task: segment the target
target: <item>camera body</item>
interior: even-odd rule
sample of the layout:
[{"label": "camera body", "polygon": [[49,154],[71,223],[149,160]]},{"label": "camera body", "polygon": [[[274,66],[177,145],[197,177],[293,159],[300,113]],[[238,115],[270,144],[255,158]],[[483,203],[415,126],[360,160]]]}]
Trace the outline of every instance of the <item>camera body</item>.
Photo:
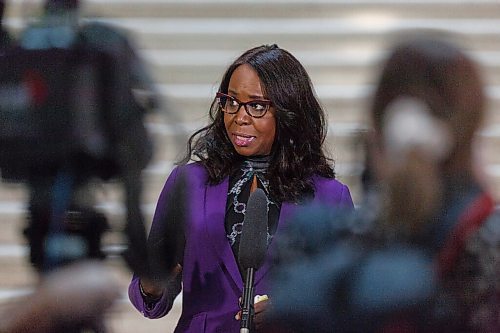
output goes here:
[{"label": "camera body", "polygon": [[24,182],[30,178],[54,173],[62,167],[70,166],[78,168],[77,173],[108,178],[117,174],[116,158],[113,154],[113,135],[109,130],[107,113],[109,109],[109,103],[105,95],[110,86],[107,64],[110,60],[105,54],[82,47],[38,49],[27,49],[17,46],[0,55],[0,167],[2,178],[7,181]]},{"label": "camera body", "polygon": [[[52,250],[59,258],[55,261],[64,261],[73,255],[63,252],[73,248],[82,250],[74,259],[103,257],[100,247],[101,234],[107,229],[106,218],[92,207],[82,206],[74,200],[74,192],[92,179],[110,180],[115,179],[123,182],[126,194],[127,216],[126,232],[134,252],[141,254],[145,251],[145,233],[139,208],[140,188],[140,173],[152,156],[152,143],[143,122],[146,111],[134,98],[129,66],[132,62],[126,38],[118,38],[112,28],[96,23],[71,30],[73,26],[33,26],[23,33],[25,40],[0,54],[0,176],[4,181],[27,184],[31,190],[30,214],[25,234],[30,242],[32,263],[39,269],[46,265]],[[103,38],[107,32],[111,37],[108,41]]]}]

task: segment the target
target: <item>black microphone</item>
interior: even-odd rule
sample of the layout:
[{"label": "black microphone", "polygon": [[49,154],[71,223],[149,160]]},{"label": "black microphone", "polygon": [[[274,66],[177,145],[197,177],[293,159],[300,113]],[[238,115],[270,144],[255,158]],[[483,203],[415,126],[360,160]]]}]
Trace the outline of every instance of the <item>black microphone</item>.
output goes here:
[{"label": "black microphone", "polygon": [[267,250],[267,236],[268,222],[267,197],[262,189],[258,188],[250,194],[246,207],[246,211],[243,223],[238,255],[240,266],[246,273],[244,289],[242,299],[242,313],[240,327],[240,333],[249,333],[252,327],[254,311],[254,277],[255,271],[261,267],[264,261]]}]

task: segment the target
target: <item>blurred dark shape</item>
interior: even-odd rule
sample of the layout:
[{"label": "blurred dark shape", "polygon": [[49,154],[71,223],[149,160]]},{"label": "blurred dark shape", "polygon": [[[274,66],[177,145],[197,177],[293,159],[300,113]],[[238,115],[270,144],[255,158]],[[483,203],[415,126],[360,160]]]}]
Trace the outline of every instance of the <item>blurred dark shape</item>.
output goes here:
[{"label": "blurred dark shape", "polygon": [[79,0],[47,0],[44,7],[46,11],[50,11],[69,10],[73,9],[74,10],[78,9],[80,2]]},{"label": "blurred dark shape", "polygon": [[365,238],[375,215],[371,209],[361,209],[351,214],[344,211],[317,205],[310,205],[301,210],[294,216],[286,233],[278,240],[277,265],[273,277],[272,297],[273,305],[270,321],[285,332],[303,333],[308,332],[382,332],[390,326],[398,332],[417,332],[425,327],[430,304],[436,288],[431,260],[417,249],[403,243],[383,244],[377,242],[375,236]]},{"label": "blurred dark shape", "polygon": [[346,214],[330,207],[313,207],[299,210],[280,240],[274,279],[273,319],[288,332],[500,332],[500,293],[498,281],[500,250],[500,218],[493,199],[479,179],[473,157],[474,139],[484,114],[485,98],[483,85],[478,67],[471,58],[451,42],[435,36],[424,34],[420,36],[407,36],[393,47],[379,77],[370,114],[374,131],[367,138],[366,172],[362,181],[366,192],[357,212]]},{"label": "blurred dark shape", "polygon": [[[40,219],[33,221],[34,223],[29,223],[29,227],[24,230],[24,234],[31,242],[30,260],[35,263],[44,261],[47,257],[47,253],[52,257],[57,258],[57,262],[47,263],[48,266],[57,266],[66,264],[76,260],[87,259],[105,259],[105,254],[102,250],[102,235],[110,229],[105,215],[89,207],[81,206],[73,206],[68,209],[62,222],[62,229],[57,236],[50,238],[48,242],[42,236],[49,233],[49,229],[42,229],[48,226],[37,223]],[[31,216],[27,218],[37,218],[37,216]]]},{"label": "blurred dark shape", "polygon": [[0,54],[4,52],[4,48],[5,49],[9,48],[12,42],[12,39],[9,32],[4,28],[3,23],[3,19],[5,7],[5,2],[6,1],[2,0],[0,2]]},{"label": "blurred dark shape", "polygon": [[21,299],[18,303],[10,305],[9,316],[4,318],[0,326],[0,330],[10,333],[63,333],[94,332],[101,333],[105,332],[105,327],[101,326],[106,312],[120,295],[119,283],[111,270],[96,262],[89,261],[80,263],[75,263],[47,274],[40,285],[33,294]]},{"label": "blurred dark shape", "polygon": [[[141,172],[152,157],[153,147],[144,124],[145,112],[159,105],[152,81],[134,50],[126,34],[105,24],[93,22],[81,23],[77,14],[78,1],[46,1],[44,17],[24,29],[17,42],[0,55],[0,175],[5,181],[26,183],[30,189],[30,210],[29,225],[25,233],[30,243],[32,264],[40,271],[47,271],[69,261],[103,256],[99,250],[101,233],[108,227],[105,217],[94,210],[92,200],[80,200],[81,197],[91,198],[94,194],[89,184],[94,179],[120,181],[124,187],[127,212],[125,231],[128,241],[128,249],[124,256],[133,270],[142,274],[149,274],[146,244],[146,234],[140,207],[142,187]],[[136,94],[138,90],[144,92],[141,100]],[[87,194],[77,196],[82,191]]]},{"label": "blurred dark shape", "polygon": [[167,194],[166,201],[166,209],[161,211],[160,219],[166,223],[161,224],[155,233],[150,233],[148,240],[148,253],[151,264],[151,280],[161,287],[165,287],[171,279],[171,274],[177,266],[183,264],[185,241],[185,221],[187,220],[188,208],[188,184],[185,174],[180,174],[178,179],[175,183],[172,191]]},{"label": "blurred dark shape", "polygon": [[[434,312],[437,332],[500,332],[500,286],[498,276],[500,269],[500,234],[494,232],[498,227],[500,218],[494,209],[495,203],[480,175],[484,168],[475,159],[476,137],[485,117],[487,101],[484,81],[479,64],[456,43],[445,36],[432,35],[423,33],[412,37],[407,36],[394,46],[381,71],[371,110],[371,116],[375,131],[381,140],[372,142],[378,147],[378,155],[373,154],[378,169],[377,175],[382,179],[384,188],[380,191],[381,201],[385,206],[379,222],[379,231],[386,235],[420,245],[435,262],[435,270],[439,285]],[[431,130],[432,126],[422,126],[410,136],[411,129],[417,128],[415,122],[397,122],[396,127],[402,129],[402,135],[391,136],[391,111],[401,114],[410,111],[416,115],[415,108],[394,107],[408,98],[423,105],[428,119],[440,130]],[[398,141],[405,144],[391,154],[391,149]],[[448,147],[439,147],[448,141]]]},{"label": "blurred dark shape", "polygon": [[27,184],[30,193],[28,227],[24,230],[30,246],[30,260],[40,274],[41,285],[27,303],[22,305],[11,319],[9,332],[49,332],[54,333],[105,332],[104,313],[118,296],[117,283],[102,265],[84,263],[90,259],[103,259],[105,255],[101,249],[101,236],[109,228],[106,217],[95,208],[95,183],[103,181],[116,181],[123,185],[127,213],[124,232],[129,244],[124,256],[132,271],[145,276],[151,275],[146,239],[146,233],[140,206],[142,188],[141,173],[152,157],[153,147],[144,123],[144,117],[147,111],[159,105],[153,83],[133,48],[127,35],[113,27],[94,22],[81,23],[78,16],[78,1],[46,1],[44,16],[26,28],[15,43],[10,44],[0,55],[0,177],[5,181]]},{"label": "blurred dark shape", "polygon": [[73,170],[74,174],[84,180],[92,176],[96,176],[107,179],[119,173],[119,162],[114,150],[116,145],[110,122],[114,120],[113,113],[108,91],[112,88],[112,69],[110,65],[114,61],[105,54],[90,50],[83,45],[68,48],[28,49],[21,47],[13,48],[1,56],[0,69],[0,108],[2,116],[0,123],[0,165],[3,180],[23,182],[41,177],[52,177],[60,170],[65,168]]}]

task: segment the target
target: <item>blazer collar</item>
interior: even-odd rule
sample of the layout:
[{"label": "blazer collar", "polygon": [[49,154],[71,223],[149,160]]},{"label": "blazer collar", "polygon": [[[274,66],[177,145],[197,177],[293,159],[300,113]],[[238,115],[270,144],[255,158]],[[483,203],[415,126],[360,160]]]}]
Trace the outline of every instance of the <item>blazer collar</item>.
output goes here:
[{"label": "blazer collar", "polygon": [[[219,184],[206,187],[205,227],[213,247],[235,284],[242,290],[244,284],[235,258],[229,242],[226,237],[225,222],[225,214],[228,186],[228,179],[227,177]],[[272,254],[275,248],[274,240],[270,245],[263,266],[256,271],[254,280],[256,285],[263,278],[272,266]],[[287,218],[291,213],[295,205],[287,203],[283,203],[281,207],[277,231],[276,232],[277,238],[285,227]]]}]

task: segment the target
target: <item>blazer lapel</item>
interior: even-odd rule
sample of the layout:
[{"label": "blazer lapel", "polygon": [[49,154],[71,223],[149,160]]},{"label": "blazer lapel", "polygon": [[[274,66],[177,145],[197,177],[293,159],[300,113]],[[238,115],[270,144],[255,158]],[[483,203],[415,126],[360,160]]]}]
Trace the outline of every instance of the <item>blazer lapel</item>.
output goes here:
[{"label": "blazer lapel", "polygon": [[[269,246],[266,258],[262,267],[257,270],[255,274],[255,283],[257,284],[266,274],[273,265],[274,252],[276,249],[276,242],[273,240]],[[276,229],[275,237],[280,237],[286,227],[287,222],[289,217],[293,212],[295,205],[290,203],[284,202],[281,207],[280,213],[277,230]]]},{"label": "blazer lapel", "polygon": [[226,237],[225,222],[224,218],[225,214],[228,188],[228,177],[223,182],[214,186],[206,186],[205,227],[214,249],[229,273],[233,280],[239,288],[243,288],[243,282],[231,247]]},{"label": "blazer lapel", "polygon": [[[243,281],[231,247],[226,237],[225,224],[224,218],[226,206],[228,186],[228,179],[226,178],[223,182],[214,186],[206,186],[205,227],[214,249],[229,273],[235,284],[241,289],[243,289]],[[255,284],[257,284],[266,274],[273,265],[272,255],[276,247],[274,240],[269,246],[266,258],[263,265],[255,272]],[[295,205],[290,203],[282,203],[276,235],[278,238],[285,228],[288,218],[293,212]]]}]

